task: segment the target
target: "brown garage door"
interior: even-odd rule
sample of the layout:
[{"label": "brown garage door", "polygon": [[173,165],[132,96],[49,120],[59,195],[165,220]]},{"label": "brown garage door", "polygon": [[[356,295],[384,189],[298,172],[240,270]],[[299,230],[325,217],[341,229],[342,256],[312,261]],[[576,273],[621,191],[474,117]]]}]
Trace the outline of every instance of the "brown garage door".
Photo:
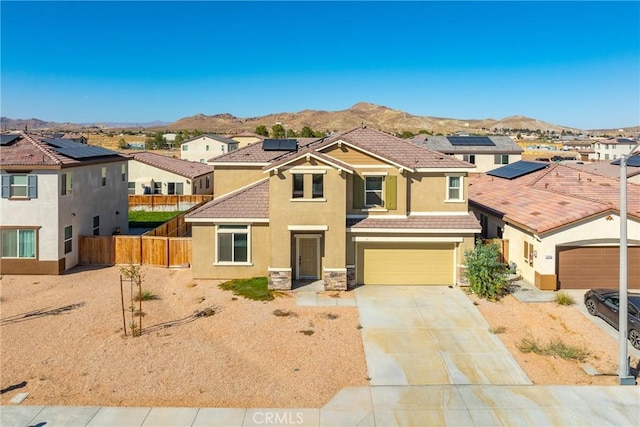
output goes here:
[{"label": "brown garage door", "polygon": [[[619,284],[619,247],[558,247],[558,289],[606,288],[617,288]],[[629,247],[628,254],[628,288],[640,289],[640,247]]]}]

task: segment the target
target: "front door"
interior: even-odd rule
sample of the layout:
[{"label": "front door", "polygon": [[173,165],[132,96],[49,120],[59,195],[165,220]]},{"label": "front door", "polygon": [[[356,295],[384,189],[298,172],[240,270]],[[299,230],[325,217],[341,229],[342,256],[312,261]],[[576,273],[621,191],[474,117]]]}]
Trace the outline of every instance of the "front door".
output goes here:
[{"label": "front door", "polygon": [[318,268],[319,270],[318,261],[319,239],[316,237],[299,237],[298,239],[298,278],[311,279],[318,279]]}]

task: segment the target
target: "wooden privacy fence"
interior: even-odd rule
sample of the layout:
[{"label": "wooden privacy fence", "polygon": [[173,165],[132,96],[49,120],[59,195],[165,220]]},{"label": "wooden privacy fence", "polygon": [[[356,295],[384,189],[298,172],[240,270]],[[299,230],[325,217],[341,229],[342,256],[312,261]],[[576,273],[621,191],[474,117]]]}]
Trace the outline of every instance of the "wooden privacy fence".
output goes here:
[{"label": "wooden privacy fence", "polygon": [[214,197],[211,195],[129,195],[128,200],[129,210],[160,211],[184,211],[202,203],[210,200]]},{"label": "wooden privacy fence", "polygon": [[191,238],[178,237],[132,236],[117,235],[115,236],[79,236],[79,242],[80,264],[99,264],[103,265],[140,264],[167,267],[174,267],[190,265],[192,257],[192,245]]}]

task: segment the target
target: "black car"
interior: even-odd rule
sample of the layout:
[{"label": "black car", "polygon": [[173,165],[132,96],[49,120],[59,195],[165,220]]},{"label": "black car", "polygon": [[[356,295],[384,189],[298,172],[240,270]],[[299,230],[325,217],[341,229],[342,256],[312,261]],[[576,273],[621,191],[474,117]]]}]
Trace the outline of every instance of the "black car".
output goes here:
[{"label": "black car", "polygon": [[[588,312],[592,315],[600,317],[617,329],[619,324],[619,295],[618,291],[610,289],[591,289],[584,294],[584,302]],[[628,338],[635,349],[640,349],[640,294],[632,293],[628,293],[628,318],[627,322]]]}]

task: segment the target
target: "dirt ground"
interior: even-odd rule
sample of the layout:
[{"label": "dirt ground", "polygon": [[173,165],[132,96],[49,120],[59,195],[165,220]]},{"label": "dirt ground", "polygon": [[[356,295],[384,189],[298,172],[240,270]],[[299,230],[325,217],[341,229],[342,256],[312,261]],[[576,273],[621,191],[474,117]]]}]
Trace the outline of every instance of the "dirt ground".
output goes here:
[{"label": "dirt ground", "polygon": [[[216,281],[192,280],[190,269],[172,270],[145,267],[143,288],[152,292],[159,299],[143,302],[143,335],[136,338],[124,337],[119,274],[117,266],[99,269],[79,269],[62,276],[4,276],[0,282],[1,404],[7,404],[16,393],[29,392],[25,405],[165,406],[220,407],[321,407],[343,387],[368,385],[366,367],[356,307],[296,307],[294,297],[282,297],[270,302],[250,301],[219,289]],[[213,316],[192,317],[207,308],[214,308]],[[292,314],[286,316],[274,316],[274,310]]]},{"label": "dirt ground", "polygon": [[[0,404],[6,404],[19,392],[29,392],[26,405],[166,406],[221,407],[321,407],[342,388],[350,386],[368,386],[367,373],[356,307],[297,307],[293,295],[268,302],[250,301],[217,288],[219,281],[191,280],[191,271],[144,267],[144,287],[159,298],[143,302],[143,334],[139,337],[124,336],[119,274],[117,267],[95,269],[81,268],[63,276],[4,276],[0,281]],[[469,295],[493,329],[506,328],[499,336],[535,384],[617,384],[617,343],[576,309],[551,303],[521,303],[510,295],[499,302],[488,302]],[[589,354],[585,361],[605,375],[589,376],[580,366],[580,362],[522,352],[516,346],[525,338],[534,338],[543,344],[559,337],[568,345],[583,347]],[[212,308],[212,316],[193,316]],[[353,298],[353,292],[338,293],[341,298]]]}]

